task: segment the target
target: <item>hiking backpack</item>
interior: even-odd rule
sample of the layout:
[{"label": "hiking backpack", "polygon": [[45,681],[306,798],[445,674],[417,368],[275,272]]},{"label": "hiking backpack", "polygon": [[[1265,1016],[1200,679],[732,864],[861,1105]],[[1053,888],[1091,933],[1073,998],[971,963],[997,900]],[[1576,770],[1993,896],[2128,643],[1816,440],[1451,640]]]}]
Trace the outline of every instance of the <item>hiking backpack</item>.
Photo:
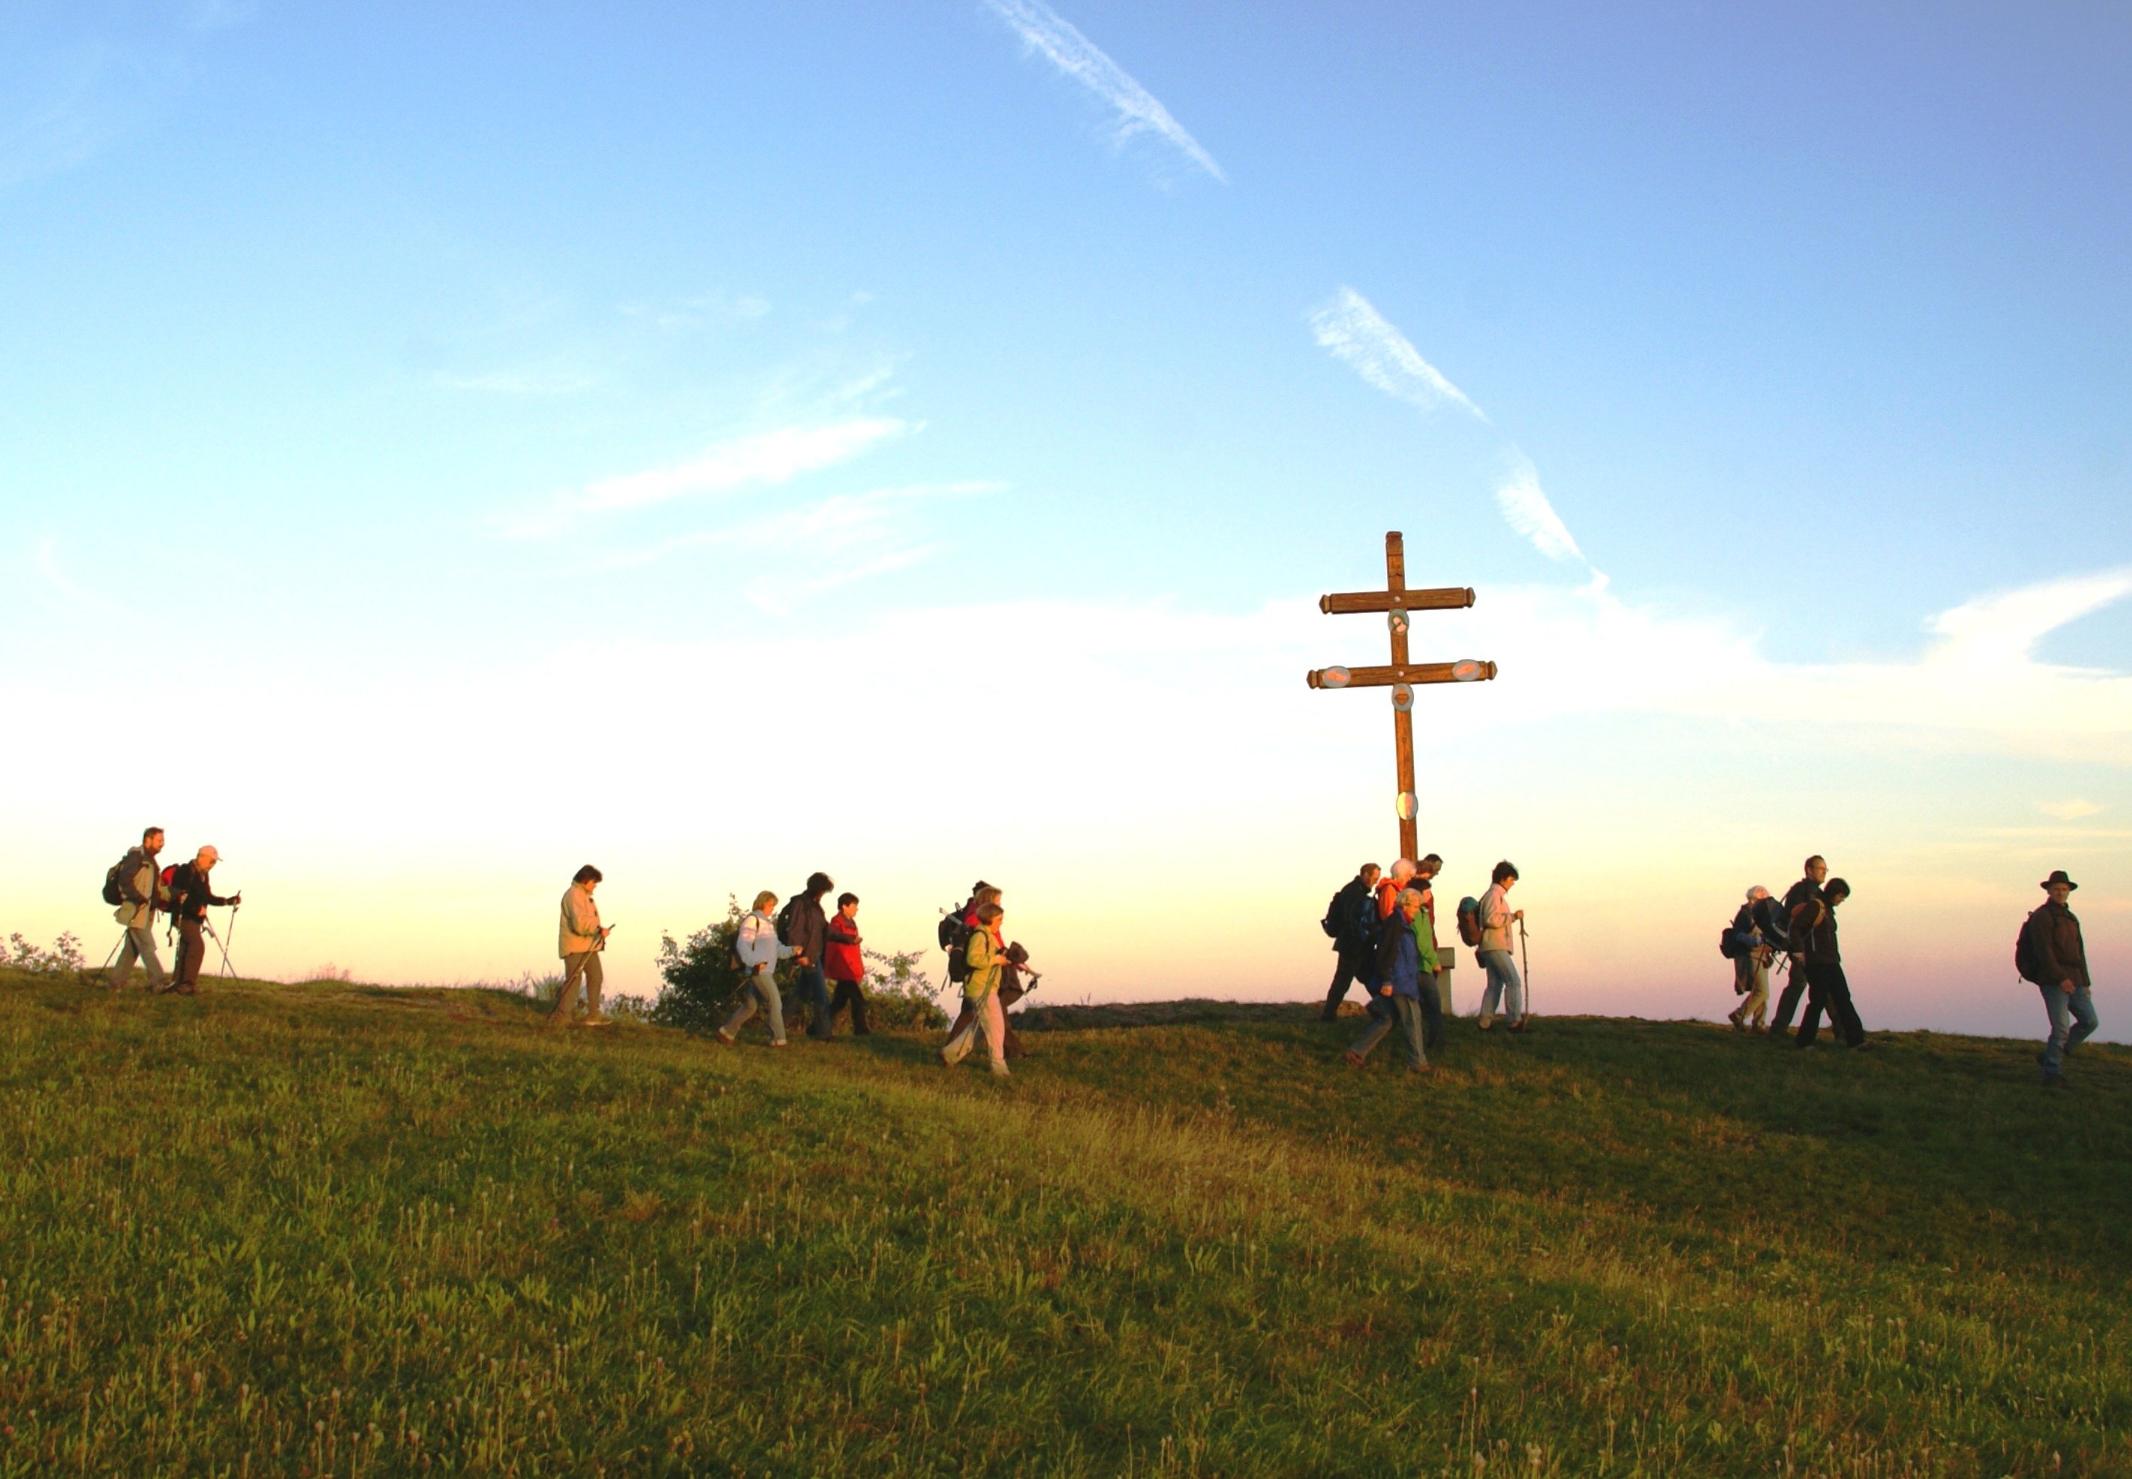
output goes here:
[{"label": "hiking backpack", "polygon": [[970,930],[961,911],[952,909],[942,917],[937,933],[941,947],[948,953],[947,978],[950,984],[960,984],[968,978],[966,951]]},{"label": "hiking backpack", "polygon": [[1727,960],[1737,960],[1741,953],[1739,936],[1729,922],[1721,931],[1720,942],[1720,955]]},{"label": "hiking backpack", "polygon": [[775,917],[774,924],[776,939],[780,945],[790,945],[792,920],[798,899],[795,897],[786,901],[781,907]]},{"label": "hiking backpack", "polygon": [[1341,917],[1341,894],[1337,891],[1329,902],[1327,911],[1321,921],[1321,928],[1328,937],[1338,939],[1343,934]]},{"label": "hiking backpack", "polygon": [[1457,926],[1460,941],[1470,947],[1478,947],[1481,942],[1482,934],[1479,914],[1480,904],[1475,898],[1468,896],[1460,899],[1457,908]]},{"label": "hiking backpack", "polygon": [[117,906],[124,903],[124,895],[119,876],[127,863],[124,857],[119,862],[113,864],[107,871],[102,890],[103,901],[108,905]]},{"label": "hiking backpack", "polygon": [[2014,960],[2018,978],[2031,983],[2046,986],[2053,984],[2044,978],[2045,968],[2037,938],[2040,908],[2027,916],[2017,935]]}]

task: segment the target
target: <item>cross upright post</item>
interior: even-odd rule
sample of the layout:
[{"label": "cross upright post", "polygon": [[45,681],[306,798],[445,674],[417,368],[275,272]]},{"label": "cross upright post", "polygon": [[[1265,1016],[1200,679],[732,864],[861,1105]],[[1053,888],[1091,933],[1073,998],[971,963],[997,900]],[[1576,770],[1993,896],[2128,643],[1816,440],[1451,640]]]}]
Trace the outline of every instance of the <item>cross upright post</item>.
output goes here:
[{"label": "cross upright post", "polygon": [[1470,588],[1407,589],[1402,532],[1392,531],[1385,535],[1386,587],[1381,591],[1322,595],[1318,606],[1325,615],[1385,611],[1390,635],[1390,665],[1383,667],[1331,667],[1309,671],[1308,686],[1327,689],[1373,686],[1392,686],[1400,857],[1418,858],[1418,814],[1411,714],[1414,684],[1493,680],[1498,670],[1492,661],[1463,660],[1451,663],[1415,664],[1410,661],[1408,646],[1409,612],[1417,610],[1457,609],[1473,606],[1476,593]]}]

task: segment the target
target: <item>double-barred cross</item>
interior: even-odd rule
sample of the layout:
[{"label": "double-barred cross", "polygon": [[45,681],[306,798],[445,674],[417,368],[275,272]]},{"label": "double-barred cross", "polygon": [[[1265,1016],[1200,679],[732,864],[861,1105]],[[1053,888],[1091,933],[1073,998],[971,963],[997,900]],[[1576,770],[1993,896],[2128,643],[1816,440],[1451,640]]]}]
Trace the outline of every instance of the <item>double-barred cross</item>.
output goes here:
[{"label": "double-barred cross", "polygon": [[1447,663],[1410,663],[1407,644],[1410,611],[1470,608],[1476,600],[1472,588],[1439,588],[1410,590],[1406,587],[1402,533],[1393,530],[1385,535],[1386,590],[1322,595],[1318,606],[1324,614],[1387,613],[1391,661],[1389,665],[1350,668],[1335,666],[1309,671],[1308,686],[1322,689],[1391,686],[1394,714],[1401,857],[1416,859],[1418,844],[1412,727],[1413,685],[1492,680],[1498,671],[1493,661],[1464,660]]}]

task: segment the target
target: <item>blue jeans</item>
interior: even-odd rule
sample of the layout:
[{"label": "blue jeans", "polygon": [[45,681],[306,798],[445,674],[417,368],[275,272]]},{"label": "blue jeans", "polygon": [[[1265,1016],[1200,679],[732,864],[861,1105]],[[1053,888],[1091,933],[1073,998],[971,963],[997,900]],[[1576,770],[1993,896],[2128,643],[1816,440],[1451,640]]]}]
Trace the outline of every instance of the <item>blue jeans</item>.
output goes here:
[{"label": "blue jeans", "polygon": [[1523,1017],[1523,987],[1513,958],[1507,950],[1488,950],[1479,952],[1478,959],[1486,972],[1487,982],[1481,1006],[1482,1016],[1493,1016],[1501,1002],[1511,1023],[1518,1023]]},{"label": "blue jeans", "polygon": [[773,970],[752,974],[742,991],[737,1006],[720,1030],[727,1039],[734,1038],[760,1007],[767,1015],[767,1022],[773,1043],[783,1043],[786,1039],[783,1006]]},{"label": "blue jeans", "polygon": [[811,1014],[808,1035],[815,1038],[828,1038],[834,1030],[829,997],[823,969],[819,963],[797,967],[792,988],[803,1000]]},{"label": "blue jeans", "polygon": [[2069,994],[2056,985],[2039,986],[2049,1017],[2051,1031],[2039,1060],[2047,1076],[2056,1077],[2061,1071],[2063,1058],[2096,1030],[2099,1024],[2089,988],[2083,987]]}]

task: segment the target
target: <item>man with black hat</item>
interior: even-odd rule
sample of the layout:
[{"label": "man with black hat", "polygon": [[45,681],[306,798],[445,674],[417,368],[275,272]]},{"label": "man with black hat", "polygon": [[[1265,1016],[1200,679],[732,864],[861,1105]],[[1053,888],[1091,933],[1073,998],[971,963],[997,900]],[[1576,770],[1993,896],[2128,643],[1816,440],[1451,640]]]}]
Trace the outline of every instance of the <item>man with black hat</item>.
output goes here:
[{"label": "man with black hat", "polygon": [[2048,893],[2048,901],[2033,912],[2021,933],[2027,959],[2023,970],[2040,989],[2050,1021],[2050,1034],[2038,1059],[2046,1086],[2063,1087],[2062,1065],[2065,1058],[2100,1025],[2091,998],[2091,985],[2080,922],[2067,906],[2070,893],[2079,886],[2060,868],[2039,885]]}]

